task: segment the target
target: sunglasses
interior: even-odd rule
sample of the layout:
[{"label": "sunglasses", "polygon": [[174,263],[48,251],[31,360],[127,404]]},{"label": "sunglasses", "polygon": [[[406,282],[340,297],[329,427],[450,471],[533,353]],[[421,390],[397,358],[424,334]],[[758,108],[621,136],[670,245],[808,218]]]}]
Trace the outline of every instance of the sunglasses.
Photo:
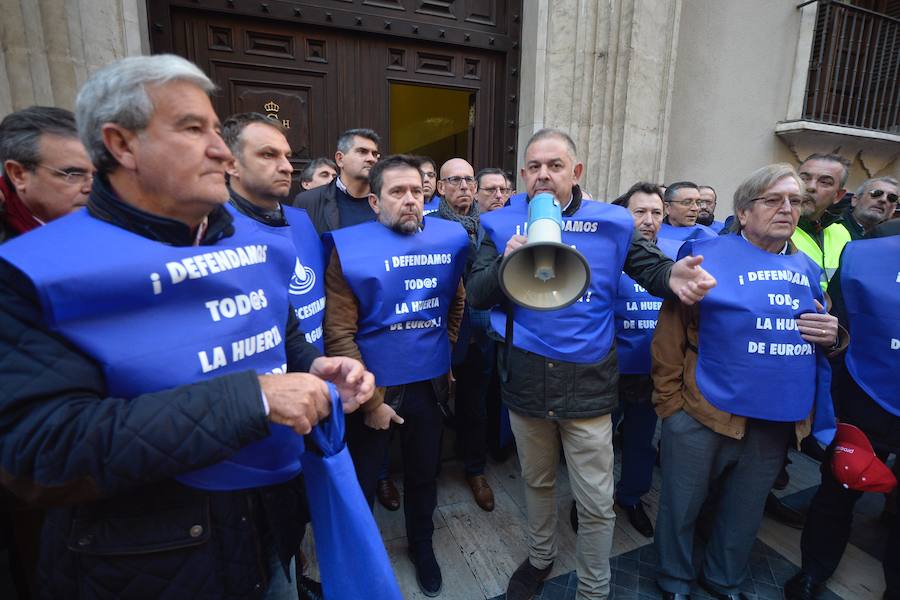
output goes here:
[{"label": "sunglasses", "polygon": [[[886,194],[885,190],[879,189],[875,189],[868,192],[871,198],[876,199]],[[898,194],[894,193],[887,193],[887,199],[889,203],[897,204],[898,200]]]}]

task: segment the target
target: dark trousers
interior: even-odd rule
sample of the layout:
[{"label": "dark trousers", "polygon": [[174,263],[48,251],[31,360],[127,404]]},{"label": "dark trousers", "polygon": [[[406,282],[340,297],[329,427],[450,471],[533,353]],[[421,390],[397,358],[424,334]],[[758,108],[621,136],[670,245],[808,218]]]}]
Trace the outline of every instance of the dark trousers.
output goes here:
[{"label": "dark trousers", "polygon": [[719,498],[712,533],[707,543],[702,567],[704,579],[718,592],[726,594],[737,593],[747,572],[750,553],[762,519],[766,497],[782,465],[787,443],[795,424],[747,419],[744,439],[734,439],[714,432],[682,410],[663,420],[661,444],[662,489],[655,535],[655,543],[659,558],[658,584],[664,591],[689,594],[696,576],[692,560],[695,528],[698,516],[712,484],[718,482]]},{"label": "dark trousers", "polygon": [[[403,466],[404,509],[408,542],[413,550],[422,545],[430,545],[433,532],[433,515],[437,500],[436,484],[440,455],[443,416],[439,408],[431,381],[405,384],[398,413],[405,421],[402,425],[392,424],[392,428],[400,438]],[[348,423],[347,440],[361,486],[369,505],[373,506],[376,483],[389,438],[388,430],[375,430],[365,426],[362,416],[355,413]]]},{"label": "dark trousers", "polygon": [[484,473],[486,461],[486,439],[487,419],[486,402],[495,360],[493,350],[494,342],[488,339],[489,347],[481,343],[470,343],[463,361],[452,368],[457,381],[456,388],[456,416],[459,445],[467,475],[480,475]]},{"label": "dark trousers", "polygon": [[[822,482],[809,508],[801,540],[802,568],[806,573],[819,582],[824,582],[831,576],[838,566],[850,537],[854,504],[862,496],[862,492],[846,489],[836,482],[831,472],[830,459],[822,464]],[[857,387],[841,368],[835,368],[836,384],[834,389],[839,400],[840,420],[856,425],[866,433],[882,461],[892,452],[900,452],[900,418],[885,410]],[[895,516],[889,533],[884,555],[883,566],[887,590],[884,598],[890,600],[900,600],[900,517]],[[900,510],[900,496],[894,496],[896,504]]]},{"label": "dark trousers", "polygon": [[657,416],[651,401],[652,383],[647,375],[621,375],[619,383],[619,409],[624,419],[622,425],[621,471],[620,478],[616,486],[616,498],[620,505],[632,507],[637,505],[651,487],[653,470],[656,456],[656,449],[652,443],[657,423]]}]

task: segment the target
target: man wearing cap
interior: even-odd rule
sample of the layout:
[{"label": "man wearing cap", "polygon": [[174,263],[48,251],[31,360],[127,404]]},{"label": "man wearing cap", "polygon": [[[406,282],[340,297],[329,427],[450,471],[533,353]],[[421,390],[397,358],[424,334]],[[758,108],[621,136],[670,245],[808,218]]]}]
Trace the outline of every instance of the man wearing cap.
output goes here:
[{"label": "man wearing cap", "polygon": [[[876,455],[882,459],[900,451],[900,324],[896,310],[900,303],[900,272],[896,261],[887,258],[900,256],[900,238],[895,231],[893,235],[851,242],[844,249],[839,267],[829,286],[835,314],[851,334],[850,344],[842,360],[834,361],[832,389],[840,421],[860,428],[835,441],[833,462],[839,467],[836,474],[829,460],[822,463],[822,481],[809,509],[801,540],[802,568],[785,586],[785,596],[792,600],[810,600],[818,597],[826,582],[838,566],[849,539],[854,505],[864,491],[889,491],[880,487],[885,481],[877,466],[856,474],[857,459],[840,450],[848,443],[867,452],[865,437],[869,439]],[[883,556],[883,566],[886,584],[885,600],[900,600],[900,519],[894,519]],[[889,227],[885,224],[875,228],[873,235],[878,236]]]}]

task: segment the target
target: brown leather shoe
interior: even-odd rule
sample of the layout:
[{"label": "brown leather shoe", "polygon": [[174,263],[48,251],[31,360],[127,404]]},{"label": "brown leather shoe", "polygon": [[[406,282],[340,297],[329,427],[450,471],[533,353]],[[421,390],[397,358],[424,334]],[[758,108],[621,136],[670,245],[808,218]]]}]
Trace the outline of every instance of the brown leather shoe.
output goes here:
[{"label": "brown leather shoe", "polygon": [[380,504],[390,511],[395,511],[399,509],[401,504],[400,494],[391,479],[383,479],[377,481],[376,488],[376,495]]},{"label": "brown leather shoe", "polygon": [[477,504],[482,510],[489,512],[494,509],[494,494],[484,475],[471,475],[466,477],[468,483]]}]

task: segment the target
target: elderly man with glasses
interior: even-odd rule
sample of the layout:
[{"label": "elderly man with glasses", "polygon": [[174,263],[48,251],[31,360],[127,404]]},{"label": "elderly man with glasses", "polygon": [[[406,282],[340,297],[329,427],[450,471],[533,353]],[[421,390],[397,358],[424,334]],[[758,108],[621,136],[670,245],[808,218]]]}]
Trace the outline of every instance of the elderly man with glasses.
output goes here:
[{"label": "elderly man with glasses", "polygon": [[80,208],[86,204],[92,181],[94,168],[77,133],[74,116],[70,111],[58,108],[34,106],[9,114],[0,124],[0,164],[3,168],[0,183],[0,242],[31,230]]},{"label": "elderly man with glasses", "polygon": [[838,320],[824,311],[825,297],[819,284],[823,271],[790,243],[803,203],[802,183],[791,165],[777,164],[760,168],[739,186],[733,198],[737,233],[684,243],[680,256],[704,255],[704,267],[719,283],[697,307],[665,300],[661,309],[651,349],[657,414],[663,419],[661,445],[662,485],[656,536],[659,565],[657,581],[666,598],[686,598],[697,578],[692,561],[694,532],[700,510],[714,481],[718,488],[718,509],[705,551],[700,582],[714,598],[743,598],[740,591],[750,554],[763,514],[766,498],[782,466],[789,440],[794,432],[800,440],[815,429],[817,439],[827,444],[833,435],[834,419],[828,384],[831,372],[824,351],[837,345]]},{"label": "elderly man with glasses", "polygon": [[486,168],[479,171],[476,175],[476,180],[477,190],[476,197],[480,212],[485,213],[495,210],[504,206],[508,199],[512,190],[505,173],[500,168]]},{"label": "elderly man with glasses", "polygon": [[850,234],[851,240],[861,239],[868,236],[876,226],[892,217],[898,202],[898,180],[892,177],[886,176],[866,180],[857,190],[851,201],[851,206],[846,209],[843,216],[843,224]]}]

